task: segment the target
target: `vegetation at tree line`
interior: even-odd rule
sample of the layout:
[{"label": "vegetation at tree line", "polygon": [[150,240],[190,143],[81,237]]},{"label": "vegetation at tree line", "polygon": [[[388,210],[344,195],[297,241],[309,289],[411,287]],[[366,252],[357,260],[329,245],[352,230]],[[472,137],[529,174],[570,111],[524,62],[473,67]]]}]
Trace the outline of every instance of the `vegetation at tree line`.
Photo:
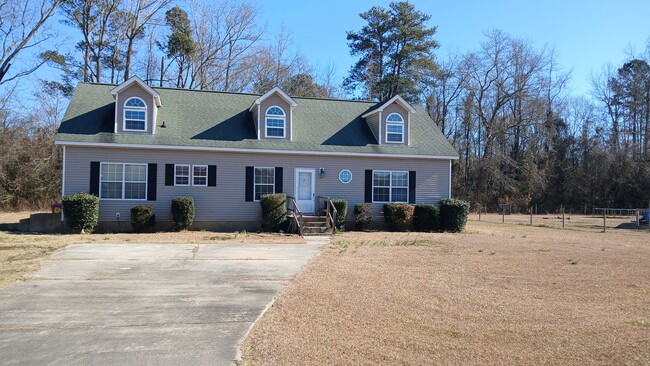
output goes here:
[{"label": "vegetation at tree line", "polygon": [[[294,96],[338,97],[383,100],[397,94],[422,105],[462,157],[453,164],[453,195],[478,205],[512,204],[513,211],[524,211],[534,204],[541,210],[553,210],[562,205],[579,209],[586,206],[646,207],[650,196],[650,47],[643,53],[631,55],[620,65],[606,67],[594,77],[591,98],[570,95],[569,78],[553,51],[495,29],[487,33],[477,50],[442,57],[437,52],[435,19],[406,2],[393,2],[386,8],[376,6],[360,14],[366,25],[346,34],[351,54],[358,58],[341,86],[334,83],[332,67],[317,72],[300,53],[291,51],[291,36],[284,29],[274,41],[263,42],[264,30],[256,8],[247,3],[191,1],[189,7],[180,7],[171,0],[10,0],[0,4],[3,20],[0,26],[4,38],[0,58],[0,206],[4,210],[39,208],[60,199],[61,150],[52,141],[74,85],[78,82],[118,83],[136,74],[152,86],[262,93],[277,85]],[[59,68],[62,76],[55,80],[41,80],[35,106],[24,108],[20,88],[43,63]],[[81,39],[73,53],[61,55],[57,50],[54,14]],[[38,57],[26,64],[18,63],[20,56],[39,49]]]}]

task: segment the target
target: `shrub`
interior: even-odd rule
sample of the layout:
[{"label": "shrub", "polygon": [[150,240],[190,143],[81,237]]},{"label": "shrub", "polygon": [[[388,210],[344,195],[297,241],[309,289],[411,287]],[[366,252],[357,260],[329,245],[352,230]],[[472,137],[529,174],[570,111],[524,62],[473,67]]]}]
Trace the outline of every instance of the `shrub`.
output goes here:
[{"label": "shrub", "polygon": [[144,231],[145,229],[153,227],[155,224],[155,216],[153,207],[148,205],[139,205],[131,207],[130,211],[131,223],[134,231],[139,232]]},{"label": "shrub", "polygon": [[262,210],[262,230],[272,232],[276,232],[284,228],[287,218],[286,193],[277,193],[275,194],[269,194],[261,196],[260,203]]},{"label": "shrub", "polygon": [[354,207],[355,223],[355,229],[359,231],[363,231],[367,230],[370,226],[373,220],[371,211],[372,209],[372,205],[368,203],[364,203],[360,204],[356,204]]},{"label": "shrub", "polygon": [[384,204],[384,215],[386,227],[388,230],[399,231],[405,231],[412,228],[413,220],[414,206],[408,204],[398,203],[392,203],[388,204]]},{"label": "shrub", "polygon": [[172,214],[172,218],[174,225],[175,230],[180,231],[186,229],[192,225],[195,213],[195,210],[193,197],[189,196],[177,196],[172,199],[171,206]]},{"label": "shrub", "polygon": [[345,220],[347,215],[348,204],[347,200],[339,198],[332,198],[332,202],[337,211],[336,224],[336,229],[340,230],[344,229]]},{"label": "shrub", "polygon": [[440,227],[441,231],[452,232],[461,232],[464,228],[469,214],[470,206],[468,202],[455,199],[442,199],[440,202]]},{"label": "shrub", "polygon": [[415,205],[413,222],[414,229],[415,231],[432,232],[439,231],[440,229],[439,215],[440,211],[438,206],[430,204],[419,204]]},{"label": "shrub", "polygon": [[99,215],[99,197],[85,193],[78,193],[63,197],[62,203],[66,224],[71,228],[82,233],[86,230],[91,230],[97,227]]}]

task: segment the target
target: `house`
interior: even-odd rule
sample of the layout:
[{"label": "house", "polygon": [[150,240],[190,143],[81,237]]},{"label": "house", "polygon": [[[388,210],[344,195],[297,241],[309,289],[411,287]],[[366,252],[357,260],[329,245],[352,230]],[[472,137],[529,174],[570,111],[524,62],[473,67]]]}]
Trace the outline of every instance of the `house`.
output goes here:
[{"label": "house", "polygon": [[348,221],[353,221],[352,208],[356,203],[373,202],[373,214],[380,217],[384,202],[434,203],[451,195],[451,162],[459,156],[423,108],[408,104],[400,95],[381,103],[360,101],[291,97],[277,87],[262,95],[149,87],[136,76],[119,85],[81,83],[77,85],[56,137],[56,143],[63,146],[63,195],[86,192],[100,196],[100,226],[114,227],[128,223],[130,207],[142,204],[153,205],[158,223],[171,222],[171,199],[176,196],[193,196],[196,205],[195,228],[259,230],[261,210],[258,200],[262,194],[282,192],[294,197],[301,211],[306,214],[318,214],[319,196],[345,198],[349,203]]}]

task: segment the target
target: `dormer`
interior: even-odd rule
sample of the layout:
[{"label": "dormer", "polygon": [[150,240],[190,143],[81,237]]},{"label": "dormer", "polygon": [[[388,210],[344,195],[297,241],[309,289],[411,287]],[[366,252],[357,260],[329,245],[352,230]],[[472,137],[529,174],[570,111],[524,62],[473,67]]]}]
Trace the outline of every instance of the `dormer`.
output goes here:
[{"label": "dormer", "polygon": [[414,108],[400,96],[396,95],[388,101],[381,103],[374,107],[361,117],[366,120],[379,144],[401,145],[410,146],[410,118],[411,114],[417,112]]},{"label": "dormer", "polygon": [[293,113],[293,108],[297,106],[296,102],[278,87],[275,87],[255,100],[249,110],[252,113],[258,141],[262,139],[292,141],[292,129],[293,123],[292,119]]},{"label": "dormer", "polygon": [[145,133],[154,134],[157,117],[157,110],[161,106],[161,102],[159,94],[138,77],[134,76],[111,90],[111,93],[115,99],[115,120],[114,133]]}]

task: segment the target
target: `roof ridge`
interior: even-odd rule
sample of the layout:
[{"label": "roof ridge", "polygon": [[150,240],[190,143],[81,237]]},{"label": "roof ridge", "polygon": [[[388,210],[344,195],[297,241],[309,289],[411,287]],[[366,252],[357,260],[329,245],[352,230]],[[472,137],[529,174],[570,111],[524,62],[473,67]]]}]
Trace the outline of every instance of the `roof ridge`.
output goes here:
[{"label": "roof ridge", "polygon": [[[221,91],[217,90],[209,90],[193,89],[169,87],[150,86],[151,88],[159,90],[164,90],[188,92],[194,92],[211,93],[220,94],[237,95],[258,96],[262,96],[263,94],[244,92]],[[361,100],[326,97],[292,96],[294,95],[289,95],[294,99],[318,100],[327,101],[354,102],[352,103],[382,103],[376,101],[359,99]],[[93,82],[79,82],[78,84],[105,86],[117,86],[122,84]]]}]

